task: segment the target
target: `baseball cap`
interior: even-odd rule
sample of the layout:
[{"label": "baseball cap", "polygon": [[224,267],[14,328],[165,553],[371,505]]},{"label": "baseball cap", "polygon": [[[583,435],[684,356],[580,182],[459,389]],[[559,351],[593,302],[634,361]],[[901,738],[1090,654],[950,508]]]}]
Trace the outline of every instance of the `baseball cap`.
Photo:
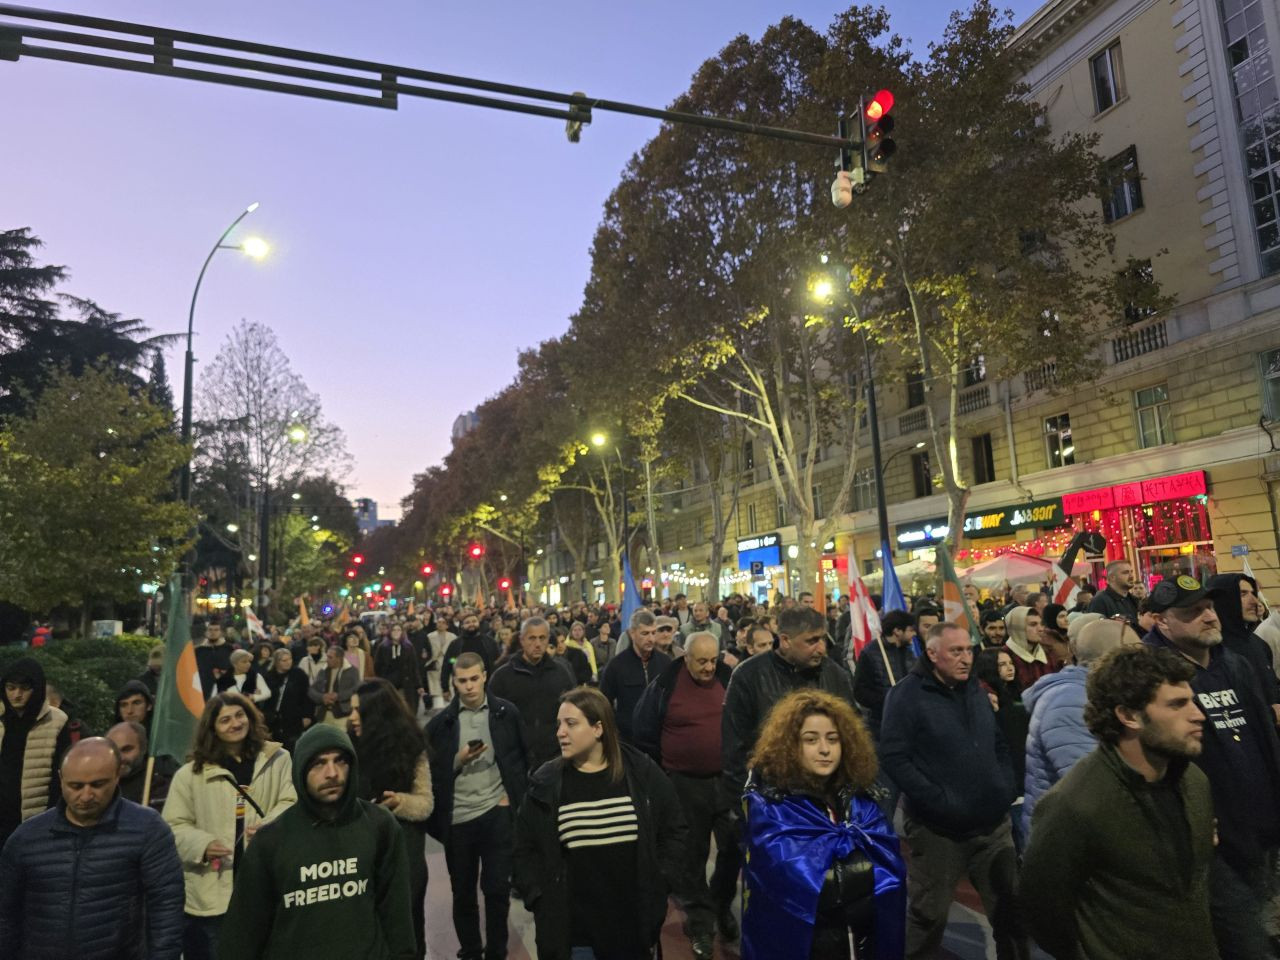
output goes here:
[{"label": "baseball cap", "polygon": [[1159,613],[1169,609],[1189,607],[1208,595],[1207,591],[1198,580],[1188,575],[1181,575],[1174,578],[1161,580],[1152,590],[1148,598],[1148,606],[1151,612]]}]

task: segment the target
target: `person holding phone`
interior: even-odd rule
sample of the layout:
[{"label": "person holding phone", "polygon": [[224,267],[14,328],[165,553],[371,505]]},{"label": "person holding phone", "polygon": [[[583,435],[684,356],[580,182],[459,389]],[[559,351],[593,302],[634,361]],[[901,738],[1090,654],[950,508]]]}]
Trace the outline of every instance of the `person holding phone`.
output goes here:
[{"label": "person holding phone", "polygon": [[401,691],[387,679],[375,677],[364,680],[352,695],[347,727],[358,760],[357,797],[385,807],[393,813],[404,837],[408,858],[410,889],[417,958],[425,957],[425,898],[428,882],[424,826],[434,807],[431,774],[424,737]]},{"label": "person holding phone", "polygon": [[[444,845],[453,898],[453,920],[462,960],[498,960],[507,956],[508,918],[514,837],[513,817],[524,795],[527,776],[527,755],[519,711],[512,703],[487,693],[484,659],[475,652],[461,653],[453,666],[451,679],[455,694],[448,706],[429,721],[426,731],[436,795],[435,808],[426,829]],[[481,936],[477,890],[477,882],[485,898],[486,936]]]}]

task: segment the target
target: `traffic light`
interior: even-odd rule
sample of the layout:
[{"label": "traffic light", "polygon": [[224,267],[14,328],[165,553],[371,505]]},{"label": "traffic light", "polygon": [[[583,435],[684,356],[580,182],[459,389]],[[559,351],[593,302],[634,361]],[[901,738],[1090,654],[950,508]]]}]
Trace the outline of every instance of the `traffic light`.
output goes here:
[{"label": "traffic light", "polygon": [[442,597],[447,598],[451,596],[453,591],[452,584],[444,583],[439,587],[439,592]]},{"label": "traffic light", "polygon": [[887,90],[881,90],[869,101],[864,101],[860,114],[862,133],[862,166],[867,178],[887,172],[889,160],[896,150],[896,143],[890,135],[894,128],[894,118],[890,115],[894,102],[893,94]]},{"label": "traffic light", "polygon": [[473,559],[479,559],[484,555],[485,549],[482,544],[472,542],[468,548],[468,554]]},{"label": "traffic light", "polygon": [[391,594],[394,589],[394,584],[389,582],[382,584],[382,591],[387,594]]},{"label": "traffic light", "polygon": [[354,568],[347,568],[345,575],[347,579],[355,579],[357,575],[357,570]]},{"label": "traffic light", "polygon": [[498,582],[499,589],[503,591],[507,591],[511,589],[512,583],[511,578],[503,577]]},{"label": "traffic light", "polygon": [[425,576],[431,576],[434,572],[434,566],[430,563],[424,563],[421,567],[421,573]]},{"label": "traffic light", "polygon": [[358,553],[353,555],[351,559],[353,564],[359,565],[363,563],[365,559],[363,555]]}]

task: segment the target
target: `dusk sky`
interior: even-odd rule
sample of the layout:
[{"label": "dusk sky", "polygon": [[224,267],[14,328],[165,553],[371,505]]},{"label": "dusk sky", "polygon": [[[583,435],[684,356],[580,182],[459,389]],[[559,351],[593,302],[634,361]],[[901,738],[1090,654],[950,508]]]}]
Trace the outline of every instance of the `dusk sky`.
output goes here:
[{"label": "dusk sky", "polygon": [[[347,493],[377,499],[381,516],[396,516],[415,474],[440,461],[449,450],[451,423],[511,381],[519,350],[563,332],[580,299],[589,268],[589,247],[605,200],[629,157],[657,132],[657,122],[598,112],[578,144],[568,144],[560,121],[407,98],[393,111],[26,58],[0,64],[4,144],[0,148],[0,229],[29,226],[45,243],[41,258],[71,270],[64,289],[146,322],[157,332],[184,332],[191,291],[204,256],[227,224],[252,200],[262,204],[241,228],[272,243],[272,258],[258,265],[229,250],[217,255],[206,276],[196,314],[196,379],[241,317],[272,326],[294,367],[322,397],[326,416],[344,429],[352,461]],[[843,5],[832,0],[657,0],[653,2],[467,3],[226,0],[199,4],[134,0],[48,0],[50,8],[550,89],[662,107],[684,91],[696,69],[740,32],[755,38],[788,13],[824,30]],[[896,29],[920,52],[940,35],[953,4],[940,0],[899,0],[891,5]],[[180,347],[166,357],[175,398],[181,399],[182,355]],[[1009,5],[1022,21],[1040,4],[1019,0]]]}]

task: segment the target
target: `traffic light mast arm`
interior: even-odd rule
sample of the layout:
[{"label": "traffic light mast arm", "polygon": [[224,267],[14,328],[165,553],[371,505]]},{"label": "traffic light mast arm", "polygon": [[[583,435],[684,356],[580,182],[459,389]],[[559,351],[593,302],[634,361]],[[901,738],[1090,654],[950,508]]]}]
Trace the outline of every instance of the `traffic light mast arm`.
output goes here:
[{"label": "traffic light mast arm", "polygon": [[[833,136],[713,116],[674,111],[591,97],[583,93],[564,93],[301,50],[89,16],[0,3],[0,39],[0,60],[16,61],[24,56],[208,82],[395,110],[402,95],[566,120],[570,127],[590,123],[593,111],[613,112],[822,147],[851,148],[850,142]],[[449,90],[442,87],[481,91],[495,96]]]}]

